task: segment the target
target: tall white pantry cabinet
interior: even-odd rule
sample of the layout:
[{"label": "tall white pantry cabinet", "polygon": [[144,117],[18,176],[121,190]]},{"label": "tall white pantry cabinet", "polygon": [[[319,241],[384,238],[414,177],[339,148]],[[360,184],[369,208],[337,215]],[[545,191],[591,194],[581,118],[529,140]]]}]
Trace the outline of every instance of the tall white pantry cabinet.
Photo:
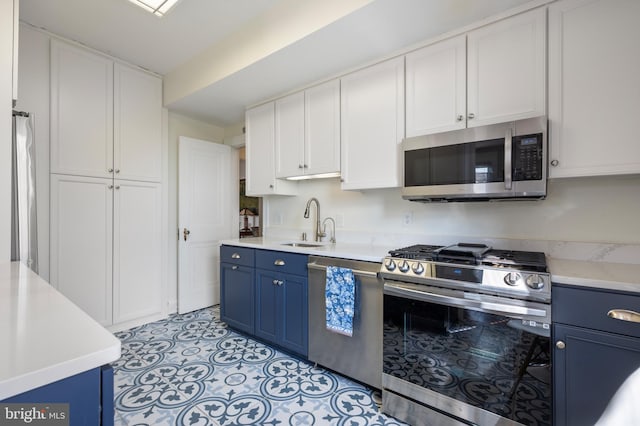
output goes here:
[{"label": "tall white pantry cabinet", "polygon": [[51,282],[67,297],[104,326],[129,325],[159,318],[163,314],[162,257],[162,86],[159,77],[114,61],[110,58],[58,40],[51,40],[51,237]]}]

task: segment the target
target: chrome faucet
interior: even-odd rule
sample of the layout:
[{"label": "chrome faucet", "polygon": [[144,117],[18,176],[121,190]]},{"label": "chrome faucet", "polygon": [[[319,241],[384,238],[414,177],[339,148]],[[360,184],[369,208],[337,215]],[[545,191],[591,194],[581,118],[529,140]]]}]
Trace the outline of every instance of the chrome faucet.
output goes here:
[{"label": "chrome faucet", "polygon": [[315,201],[316,209],[316,220],[314,228],[314,232],[315,240],[316,241],[320,242],[323,237],[327,235],[321,231],[320,224],[320,203],[314,196],[307,201],[306,207],[304,213],[304,218],[309,218],[309,212],[311,203]]},{"label": "chrome faucet", "polygon": [[322,223],[323,227],[323,232],[326,236],[326,226],[328,220],[332,223],[332,231],[330,241],[332,243],[336,243],[335,234],[336,229],[336,225],[335,221],[332,217],[328,217],[324,219]]}]

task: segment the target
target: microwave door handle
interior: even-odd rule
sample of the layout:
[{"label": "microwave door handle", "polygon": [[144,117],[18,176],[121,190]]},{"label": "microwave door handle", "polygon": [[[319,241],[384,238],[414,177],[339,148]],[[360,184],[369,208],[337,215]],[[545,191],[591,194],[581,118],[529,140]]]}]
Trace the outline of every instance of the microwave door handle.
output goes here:
[{"label": "microwave door handle", "polygon": [[504,180],[505,190],[512,190],[512,131],[509,127],[506,132],[505,141],[505,147],[504,154],[505,152],[504,165],[504,172],[505,170]]}]

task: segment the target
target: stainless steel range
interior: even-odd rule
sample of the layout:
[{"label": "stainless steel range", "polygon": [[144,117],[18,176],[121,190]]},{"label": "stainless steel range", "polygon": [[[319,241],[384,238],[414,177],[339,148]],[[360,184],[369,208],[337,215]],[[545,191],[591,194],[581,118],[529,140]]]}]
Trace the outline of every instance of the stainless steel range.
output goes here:
[{"label": "stainless steel range", "polygon": [[411,424],[550,425],[552,420],[549,342],[551,286],[544,253],[498,250],[482,245],[460,243],[452,246],[418,245],[390,251],[381,268],[380,275],[384,278],[383,411]]}]

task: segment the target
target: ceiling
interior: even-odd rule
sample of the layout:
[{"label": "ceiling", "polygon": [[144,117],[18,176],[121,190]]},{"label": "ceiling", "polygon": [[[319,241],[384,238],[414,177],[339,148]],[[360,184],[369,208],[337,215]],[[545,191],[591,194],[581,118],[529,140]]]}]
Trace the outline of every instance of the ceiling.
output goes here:
[{"label": "ceiling", "polygon": [[[525,3],[530,0],[374,0],[352,12],[295,41],[282,46],[270,54],[221,77],[165,105],[171,110],[221,126],[235,125],[243,121],[245,107],[361,66],[420,42]],[[20,16],[22,21],[84,44],[160,74],[169,76],[216,44],[228,40],[230,35],[250,31],[256,20],[287,0],[182,0],[161,19],[124,0],[20,0]],[[321,0],[329,3],[337,0]]]}]

